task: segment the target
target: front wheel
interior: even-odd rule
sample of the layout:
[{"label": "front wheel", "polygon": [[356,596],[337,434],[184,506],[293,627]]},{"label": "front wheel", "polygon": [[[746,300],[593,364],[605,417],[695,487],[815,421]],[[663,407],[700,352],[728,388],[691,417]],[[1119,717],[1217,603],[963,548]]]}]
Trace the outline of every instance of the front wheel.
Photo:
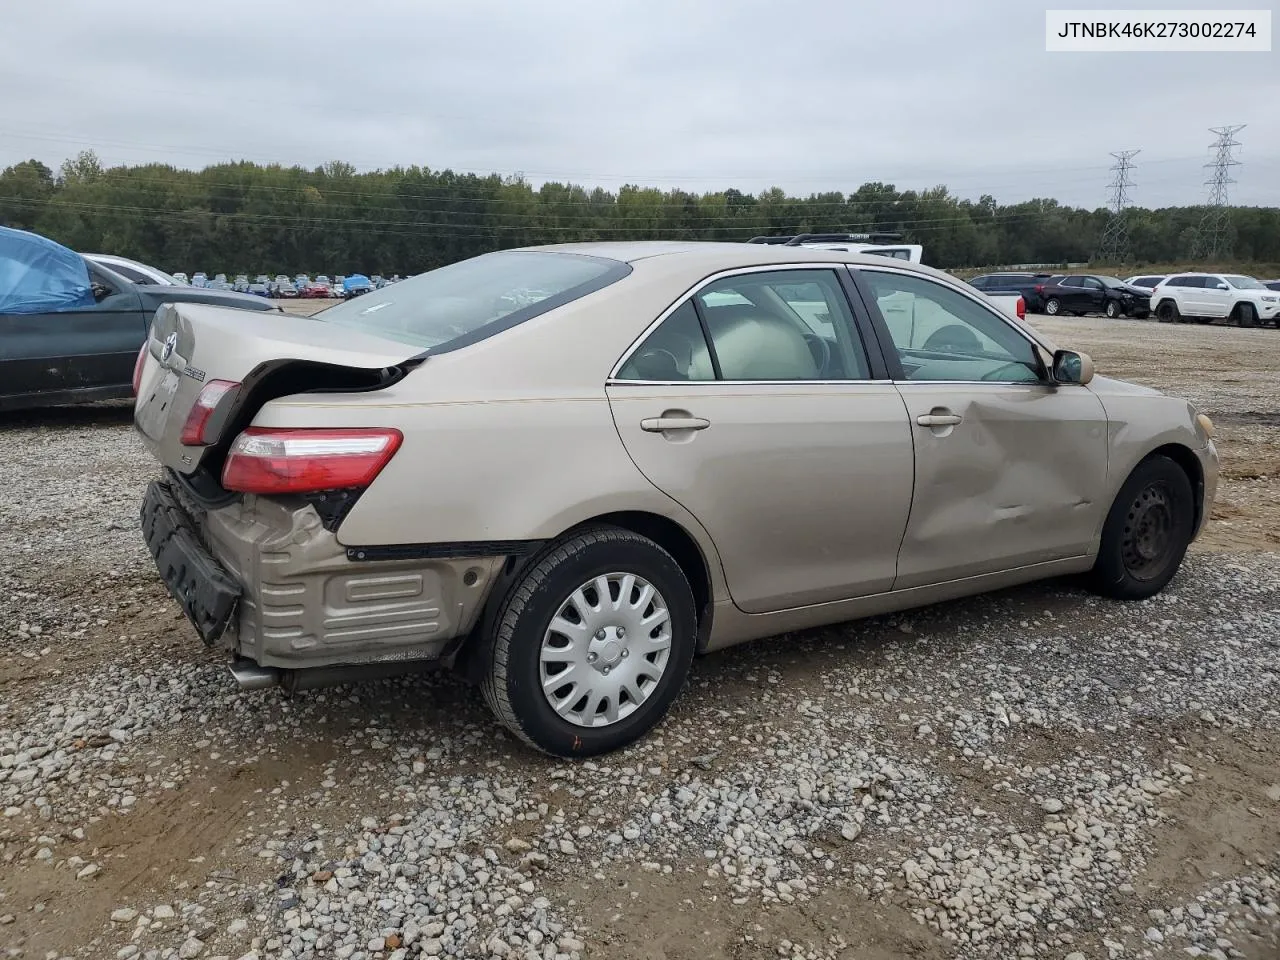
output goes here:
[{"label": "front wheel", "polygon": [[1127,600],[1145,599],[1161,591],[1176,573],[1194,534],[1195,520],[1194,494],[1188,476],[1176,462],[1164,456],[1153,456],[1139,463],[1122,487],[1108,514],[1103,529],[1098,556],[1091,574],[1092,584],[1096,591],[1110,597]]},{"label": "front wheel", "polygon": [[503,603],[489,644],[487,666],[481,687],[485,701],[498,720],[528,744],[555,756],[587,756],[615,750],[640,738],[662,719],[684,682],[693,656],[697,629],[694,598],[686,576],[668,552],[649,539],[620,528],[598,526],[564,538],[534,562]]},{"label": "front wheel", "polygon": [[1257,324],[1257,313],[1255,307],[1251,304],[1241,304],[1236,308],[1237,322],[1240,327],[1249,328],[1254,328]]},{"label": "front wheel", "polygon": [[1116,301],[1108,301],[1105,307],[1105,314],[1108,319],[1115,319],[1121,315],[1121,311]]},{"label": "front wheel", "polygon": [[1058,316],[1061,311],[1061,303],[1059,299],[1052,297],[1046,300],[1044,307],[1045,314],[1052,316]]}]

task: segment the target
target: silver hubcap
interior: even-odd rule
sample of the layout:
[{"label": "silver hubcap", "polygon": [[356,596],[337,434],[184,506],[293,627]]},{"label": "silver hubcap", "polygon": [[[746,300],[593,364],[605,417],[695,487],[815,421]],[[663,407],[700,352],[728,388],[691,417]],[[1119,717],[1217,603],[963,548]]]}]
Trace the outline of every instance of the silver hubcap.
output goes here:
[{"label": "silver hubcap", "polygon": [[575,589],[552,618],[540,648],[540,676],[543,693],[556,713],[569,722],[585,728],[611,725],[631,715],[655,690],[669,660],[672,639],[670,613],[663,597],[651,583],[634,574],[618,572],[599,576]]}]

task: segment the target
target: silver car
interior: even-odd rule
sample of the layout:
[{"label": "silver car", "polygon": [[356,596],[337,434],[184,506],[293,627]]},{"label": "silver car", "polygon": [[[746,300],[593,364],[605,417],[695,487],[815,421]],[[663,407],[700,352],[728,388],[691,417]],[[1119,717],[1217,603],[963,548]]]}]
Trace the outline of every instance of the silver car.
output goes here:
[{"label": "silver car", "polygon": [[428,272],[332,307],[313,318],[278,316],[268,325],[241,312],[179,304],[160,308],[139,361],[135,425],[164,470],[142,503],[143,532],[163,578],[205,641],[225,650],[241,685],[304,687],[444,665],[475,679],[497,718],[527,743],[560,756],[600,753],[630,743],[658,722],[682,686],[693,656],[754,638],[880,614],[1062,574],[1086,574],[1098,592],[1121,599],[1147,598],[1167,585],[1208,514],[1219,474],[1212,424],[1186,401],[1094,374],[1091,361],[996,310],[979,292],[937,270],[876,256],[769,245],[647,242],[558,245],[493,253]]}]

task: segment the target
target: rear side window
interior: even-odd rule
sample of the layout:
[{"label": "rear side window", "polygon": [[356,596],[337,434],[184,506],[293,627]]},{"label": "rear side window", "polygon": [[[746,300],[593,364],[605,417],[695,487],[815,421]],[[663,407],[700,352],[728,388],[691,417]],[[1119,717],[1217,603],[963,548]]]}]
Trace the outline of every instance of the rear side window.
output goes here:
[{"label": "rear side window", "polygon": [[575,254],[532,251],[501,251],[458,262],[381,288],[326,310],[314,318],[440,353],[474,343],[603,288],[630,274],[632,267],[621,261]]},{"label": "rear side window", "polygon": [[712,281],[672,312],[628,357],[616,374],[618,380],[679,381],[794,381],[867,379],[869,365],[846,298],[835,272],[827,270],[799,269],[782,271],[752,272]]},{"label": "rear side window", "polygon": [[977,289],[981,290],[993,285],[998,282],[998,278],[994,277],[976,277],[970,281],[970,284]]},{"label": "rear side window", "polygon": [[1204,288],[1203,278],[1190,276],[1179,276],[1168,281],[1168,285],[1189,288]]}]

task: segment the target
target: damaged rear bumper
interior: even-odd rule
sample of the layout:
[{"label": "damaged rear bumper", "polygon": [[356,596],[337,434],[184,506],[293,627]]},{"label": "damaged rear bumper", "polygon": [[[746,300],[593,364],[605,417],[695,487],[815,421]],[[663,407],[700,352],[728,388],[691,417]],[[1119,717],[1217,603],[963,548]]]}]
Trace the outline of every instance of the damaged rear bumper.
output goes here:
[{"label": "damaged rear bumper", "polygon": [[[504,560],[502,556],[354,561],[311,506],[251,496],[224,507],[204,511],[186,496],[178,483],[155,481],[149,487],[143,509],[143,528],[163,579],[206,642],[230,652],[245,668],[249,663],[268,671],[304,671],[322,667],[386,666],[438,660],[452,653],[457,642],[471,630]],[[178,531],[167,536],[148,532],[148,512],[154,529]]]}]

